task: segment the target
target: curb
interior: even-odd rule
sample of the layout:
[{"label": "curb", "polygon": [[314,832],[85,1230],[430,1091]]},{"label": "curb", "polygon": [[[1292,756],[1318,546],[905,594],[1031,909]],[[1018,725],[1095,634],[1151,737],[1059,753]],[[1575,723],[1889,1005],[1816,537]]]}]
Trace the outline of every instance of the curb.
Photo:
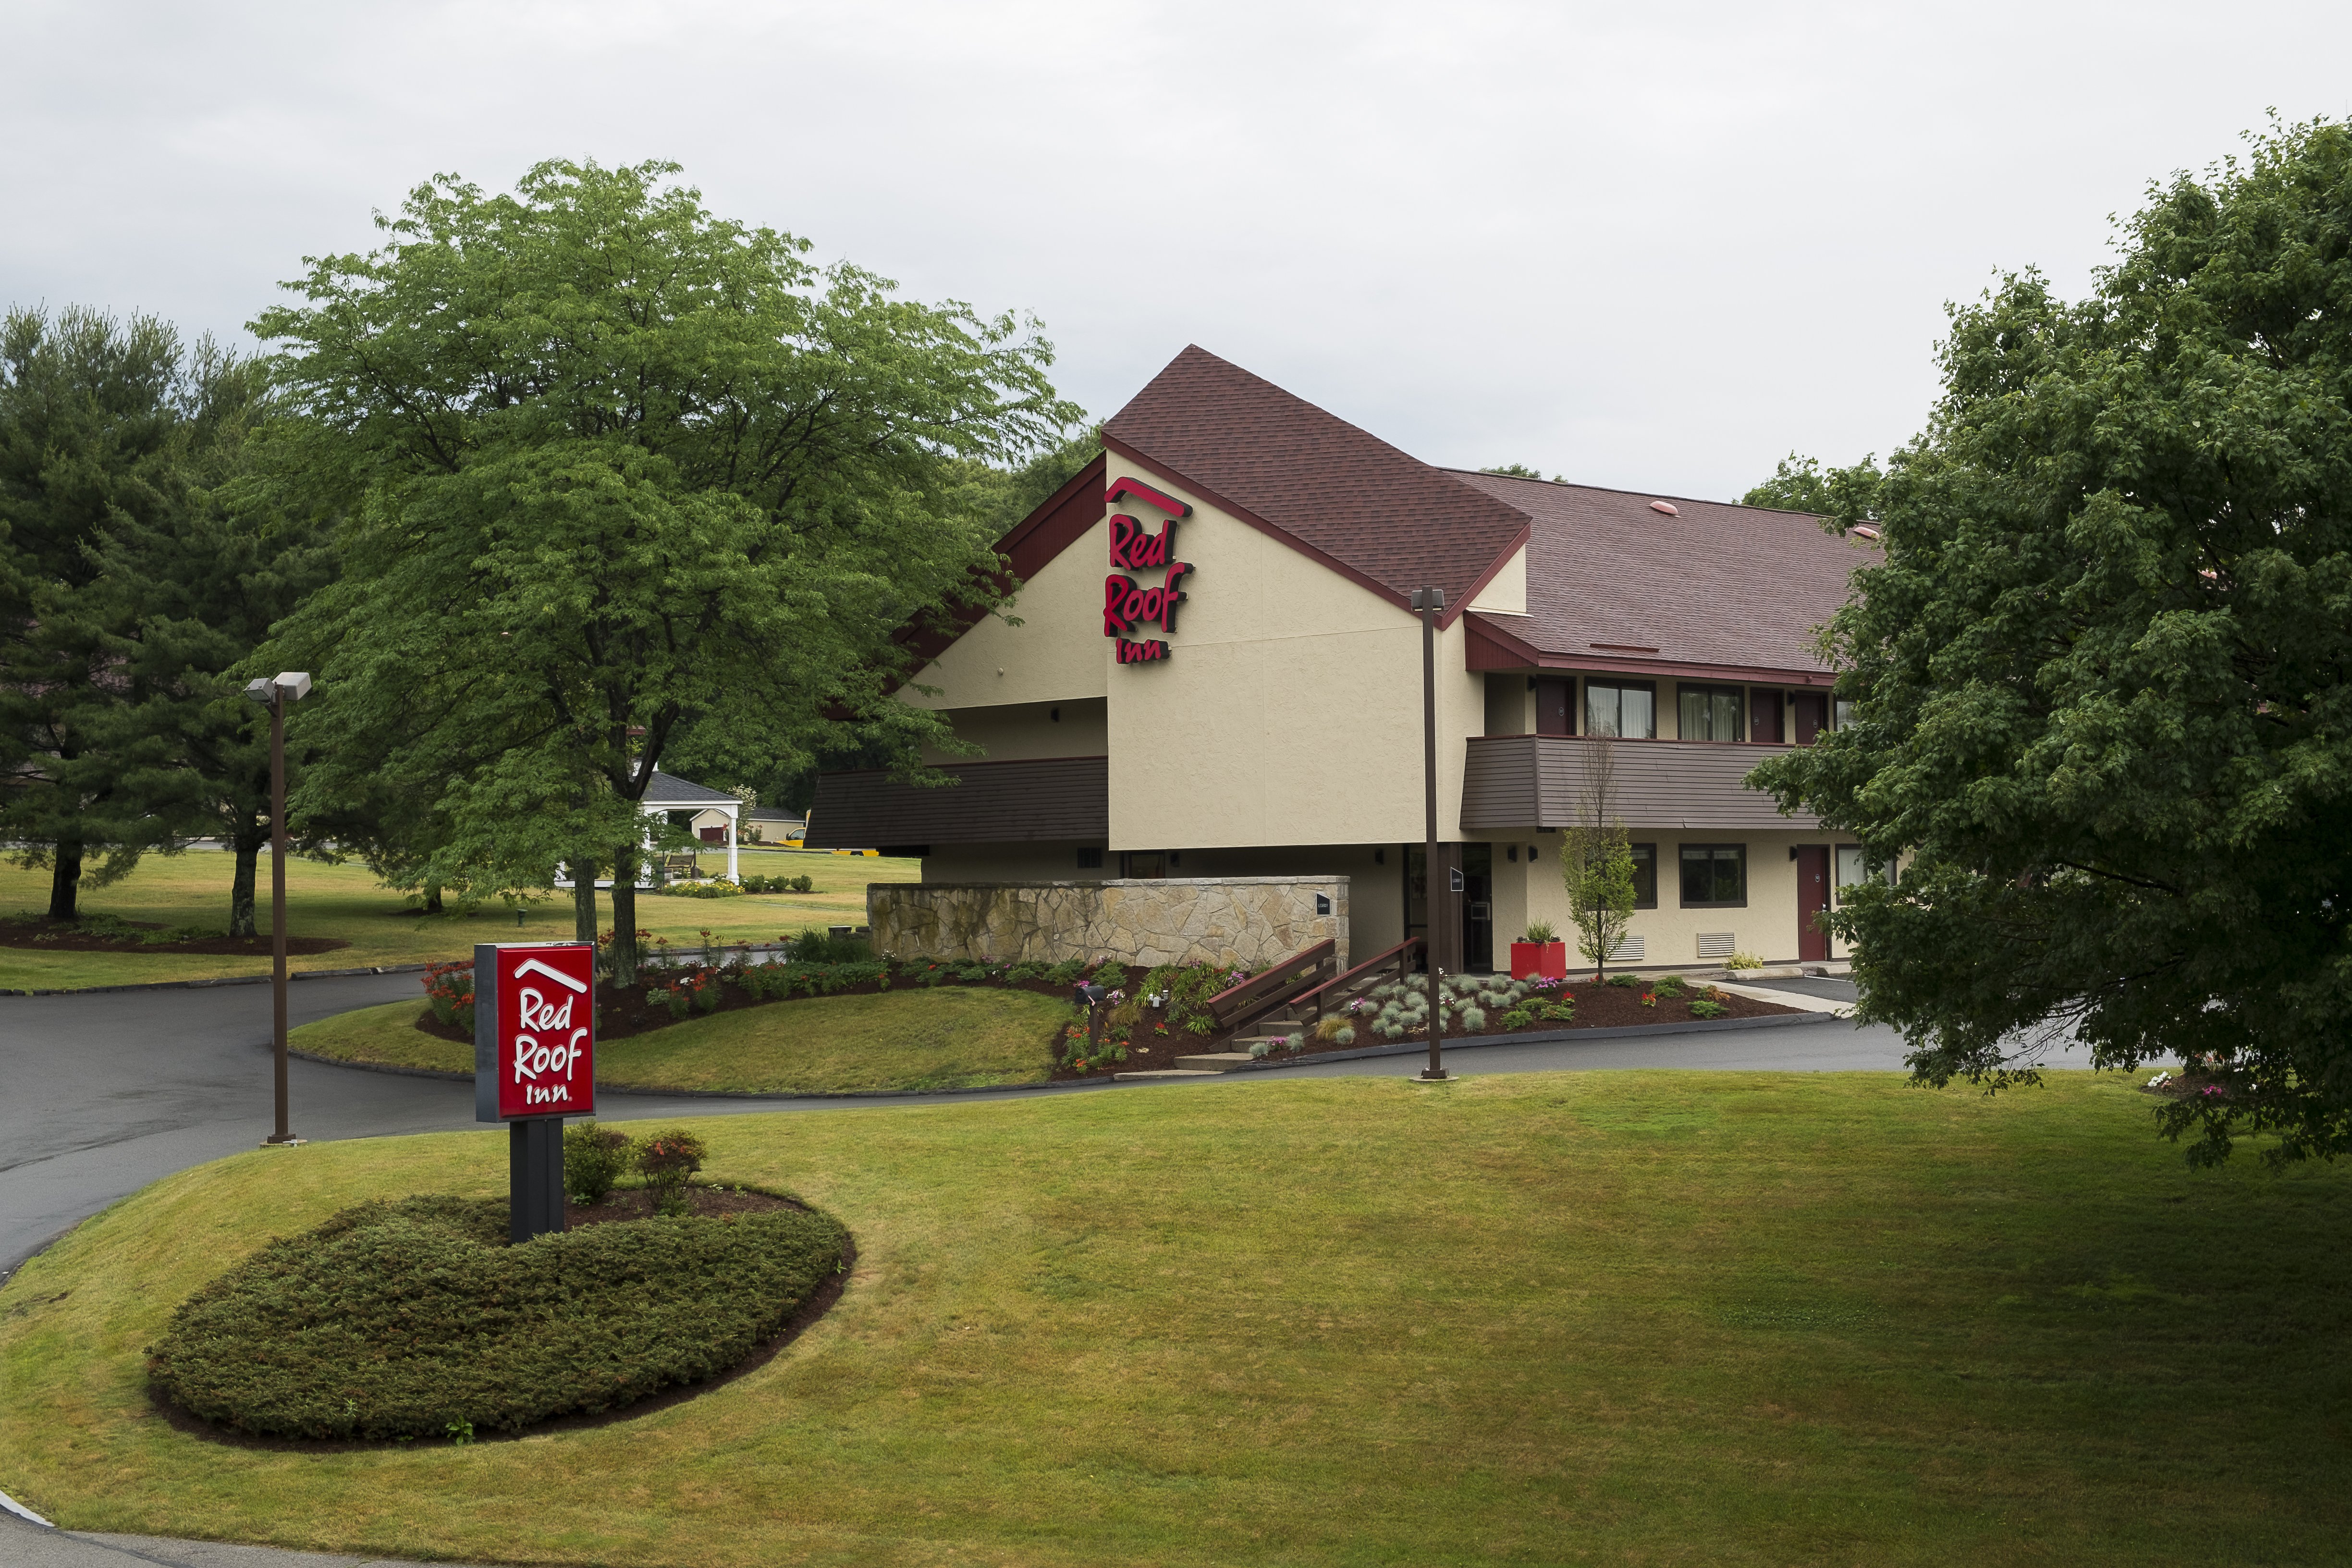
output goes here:
[{"label": "curb", "polygon": [[[1696,1020],[1681,1023],[1538,1031],[1450,1038],[1443,1042],[1442,1050],[1529,1044],[1545,1044],[1788,1026],[1840,1020],[1833,1015],[1809,1011],[1738,1019]],[[1403,1055],[1426,1056],[1429,1043],[1426,1039],[1331,1051],[1301,1053],[1278,1059],[1273,1057],[1227,1069],[1229,1073],[1285,1068],[1318,1062],[1359,1059]]]},{"label": "curb", "polygon": [[[272,974],[254,975],[74,988],[0,989],[0,996],[35,996],[79,995],[165,989],[190,989],[236,985],[271,984]],[[338,969],[289,972],[289,981],[420,973],[434,965],[419,963]]]},{"label": "curb", "polygon": [[42,1528],[53,1530],[57,1528],[53,1523],[16,1500],[4,1492],[0,1492],[0,1509]]}]

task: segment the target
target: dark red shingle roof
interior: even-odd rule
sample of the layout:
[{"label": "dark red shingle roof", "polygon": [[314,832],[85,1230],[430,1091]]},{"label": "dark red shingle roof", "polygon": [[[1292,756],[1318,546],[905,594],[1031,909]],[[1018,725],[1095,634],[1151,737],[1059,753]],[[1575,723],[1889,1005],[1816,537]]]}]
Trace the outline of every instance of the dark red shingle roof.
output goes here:
[{"label": "dark red shingle roof", "polygon": [[1424,583],[1445,590],[1450,620],[1482,576],[1512,549],[1528,527],[1528,517],[1507,500],[1467,486],[1303,399],[1196,346],[1189,346],[1104,425],[1107,445],[1126,448],[1401,597]]}]

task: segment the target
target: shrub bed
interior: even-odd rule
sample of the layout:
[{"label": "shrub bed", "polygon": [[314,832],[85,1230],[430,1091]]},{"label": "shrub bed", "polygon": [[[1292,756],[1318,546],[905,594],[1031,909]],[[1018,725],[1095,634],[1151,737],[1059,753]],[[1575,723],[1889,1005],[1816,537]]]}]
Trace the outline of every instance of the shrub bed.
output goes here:
[{"label": "shrub bed", "polygon": [[775,1336],[844,1267],[846,1234],[831,1217],[796,1207],[588,1226],[509,1247],[506,1202],[426,1196],[356,1205],[300,1236],[277,1240],[184,1301],[147,1362],[155,1394],[199,1419],[240,1433],[283,1439],[467,1440],[478,1432],[514,1432],[560,1416],[606,1412],[729,1372]]}]

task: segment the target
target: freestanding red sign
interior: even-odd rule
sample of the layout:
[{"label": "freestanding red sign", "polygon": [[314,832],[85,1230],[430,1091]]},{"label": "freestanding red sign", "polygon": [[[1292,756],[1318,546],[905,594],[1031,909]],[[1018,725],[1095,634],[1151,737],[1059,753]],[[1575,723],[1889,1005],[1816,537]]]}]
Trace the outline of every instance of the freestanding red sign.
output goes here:
[{"label": "freestanding red sign", "polygon": [[475,954],[477,1121],[506,1123],[509,1131],[510,1238],[517,1244],[567,1227],[562,1141],[562,1117],[594,1112],[594,947],[592,943],[478,944]]},{"label": "freestanding red sign", "polygon": [[490,1121],[541,1116],[586,1115],[593,1113],[594,951],[592,943],[484,944],[476,951],[478,1118]]}]

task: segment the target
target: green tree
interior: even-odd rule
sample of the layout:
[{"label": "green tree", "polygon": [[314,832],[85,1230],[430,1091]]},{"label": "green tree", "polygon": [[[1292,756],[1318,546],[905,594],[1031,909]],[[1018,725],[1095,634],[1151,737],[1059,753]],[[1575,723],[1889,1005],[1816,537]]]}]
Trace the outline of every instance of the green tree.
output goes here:
[{"label": "green tree", "polygon": [[[292,618],[283,646],[320,670],[319,710],[297,716],[322,754],[370,736],[394,738],[394,779],[430,796],[446,826],[428,875],[450,888],[545,887],[558,860],[596,859],[613,871],[616,978],[635,977],[634,892],[644,825],[636,805],[656,768],[685,735],[720,767],[750,770],[811,751],[849,727],[886,725],[905,742],[951,740],[935,720],[888,700],[888,681],[907,671],[893,632],[963,602],[992,603],[993,531],[953,468],[957,459],[1003,462],[1058,443],[1076,416],[1045,380],[1051,352],[1028,322],[898,300],[889,282],[843,263],[818,271],[798,238],[713,217],[663,163],[620,169],[550,162],[530,170],[509,197],[443,176],[412,192],[378,251],[314,260],[294,303],[258,318],[299,417],[287,424],[289,465],[351,510],[341,542],[345,574]],[[313,770],[302,805],[330,805],[329,773]]]},{"label": "green tree", "polygon": [[[167,848],[188,837],[218,837],[232,857],[228,929],[233,936],[256,936],[257,860],[272,836],[268,717],[241,695],[244,678],[261,671],[247,666],[277,624],[331,576],[331,558],[312,519],[278,507],[249,470],[247,443],[268,410],[262,366],[205,343],[189,356],[190,426],[178,504],[160,517],[124,516],[90,548],[102,584],[128,613],[116,666],[130,693],[98,723],[99,750],[117,796]],[[301,748],[289,745],[289,767],[299,775]]]},{"label": "green tree", "polygon": [[1866,520],[1875,515],[1875,493],[1883,477],[1873,456],[1850,468],[1824,469],[1818,459],[1792,452],[1777,465],[1773,475],[1741,496],[1741,505]]},{"label": "green tree", "polygon": [[1512,463],[1504,465],[1483,468],[1479,472],[1508,477],[1515,477],[1540,480],[1544,477],[1539,469],[1523,464]]},{"label": "green tree", "polygon": [[104,544],[128,528],[163,526],[184,504],[193,393],[177,333],[152,316],[121,320],[74,307],[52,319],[42,310],[11,310],[0,329],[0,646],[1,836],[16,845],[20,864],[51,869],[50,920],[75,920],[84,879],[98,886],[126,873],[163,831],[123,795],[114,754],[102,741],[135,695],[125,660],[125,636],[135,611],[135,595],[103,578]]},{"label": "green tree", "polygon": [[1601,742],[1584,749],[1579,821],[1563,831],[1559,864],[1572,921],[1580,933],[1579,951],[1595,966],[1596,978],[1605,973],[1606,961],[1628,934],[1636,900],[1635,868],[1614,784],[1614,752],[1612,743]]},{"label": "green tree", "polygon": [[1859,840],[1877,867],[1903,857],[1900,884],[1856,887],[1832,920],[1855,950],[1863,1015],[1903,1028],[1921,1081],[2031,1079],[2034,1031],[2071,1027],[2101,1065],[2126,1068],[2173,1054],[2214,1061],[2221,1092],[2165,1104],[2161,1125],[2201,1163],[2225,1158],[2238,1134],[2275,1133],[2279,1158],[2341,1152],[2352,1130],[2352,132],[2316,121],[2252,139],[2246,157],[2154,187],[2086,300],[2065,303],[2030,271],[1952,314],[1941,398],[1926,432],[1895,457],[1875,496],[1886,557],[1862,569],[1825,637],[1857,722],[1756,772],[1755,782]]}]

